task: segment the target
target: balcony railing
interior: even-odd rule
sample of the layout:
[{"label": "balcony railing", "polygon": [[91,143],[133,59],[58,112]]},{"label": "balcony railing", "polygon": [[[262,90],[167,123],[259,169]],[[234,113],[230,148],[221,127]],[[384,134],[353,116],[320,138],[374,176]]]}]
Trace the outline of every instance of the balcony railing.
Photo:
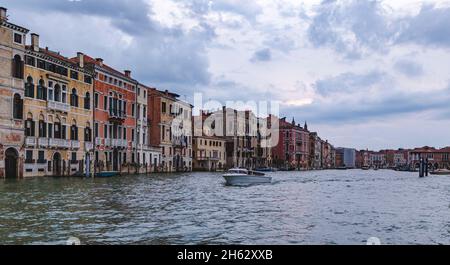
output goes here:
[{"label": "balcony railing", "polygon": [[108,139],[106,140],[110,140],[112,144],[112,147],[127,148],[128,148],[128,142],[126,140],[120,139]]},{"label": "balcony railing", "polygon": [[112,107],[109,111],[109,115],[110,119],[119,120],[125,120],[126,116],[126,113],[124,111],[117,109],[112,109]]},{"label": "balcony railing", "polygon": [[70,110],[70,105],[66,103],[59,102],[53,101],[48,101],[48,103],[47,107],[54,110],[64,112],[69,112]]},{"label": "balcony railing", "polygon": [[47,138],[40,138],[39,137],[38,142],[39,147],[44,147],[44,148],[49,146],[49,139]]},{"label": "balcony railing", "polygon": [[49,139],[49,145],[50,147],[59,148],[67,148],[67,149],[71,147],[71,144],[69,140],[61,139]]},{"label": "balcony railing", "polygon": [[104,139],[105,145],[106,146],[111,146],[111,139]]},{"label": "balcony railing", "polygon": [[75,140],[72,140],[71,143],[71,147],[74,149],[79,149],[81,146],[80,142]]},{"label": "balcony railing", "polygon": [[100,145],[102,145],[102,139],[97,137],[96,139],[95,137],[95,144],[99,146]]},{"label": "balcony railing", "polygon": [[25,142],[26,146],[28,146],[32,147],[36,146],[37,141],[36,137],[26,137]]},{"label": "balcony railing", "polygon": [[93,150],[93,143],[91,142],[85,142],[85,151],[89,151]]}]

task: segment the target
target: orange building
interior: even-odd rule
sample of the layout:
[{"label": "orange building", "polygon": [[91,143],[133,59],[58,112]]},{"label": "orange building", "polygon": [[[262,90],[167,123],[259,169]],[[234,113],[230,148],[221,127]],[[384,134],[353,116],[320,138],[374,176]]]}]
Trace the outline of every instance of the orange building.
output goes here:
[{"label": "orange building", "polygon": [[131,77],[131,72],[127,70],[121,72],[105,64],[101,58],[94,59],[86,55],[82,57],[73,58],[72,60],[78,60],[83,57],[85,67],[95,72],[94,91],[94,131],[95,143],[94,154],[96,163],[95,172],[110,171],[122,171],[123,167],[136,163],[136,91],[138,82]]}]

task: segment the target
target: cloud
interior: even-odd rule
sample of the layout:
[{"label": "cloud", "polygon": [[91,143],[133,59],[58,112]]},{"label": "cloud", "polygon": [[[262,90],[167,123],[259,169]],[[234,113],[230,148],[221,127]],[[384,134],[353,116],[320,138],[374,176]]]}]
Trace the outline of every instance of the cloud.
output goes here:
[{"label": "cloud", "polygon": [[386,81],[388,78],[386,73],[374,70],[368,73],[361,74],[349,73],[344,73],[335,77],[318,80],[315,85],[316,92],[323,96],[329,96],[333,94],[344,94],[365,91],[367,92],[371,87],[375,85],[379,85],[382,81]]},{"label": "cloud", "polygon": [[392,16],[382,5],[381,1],[335,0],[326,0],[319,5],[308,29],[308,39],[315,47],[330,47],[347,59],[360,59],[374,52],[384,54],[388,53],[393,45],[408,44],[446,48],[450,48],[450,7],[437,7],[433,5],[423,5],[418,14],[399,17]]},{"label": "cloud", "polygon": [[270,49],[268,48],[264,48],[266,49],[263,49],[256,51],[253,55],[251,59],[251,62],[266,62],[271,60],[272,58],[272,53]]},{"label": "cloud", "polygon": [[422,76],[424,73],[423,66],[413,61],[406,59],[402,59],[404,60],[399,60],[394,66],[395,69],[402,74],[408,77],[413,77],[411,78]]},{"label": "cloud", "polygon": [[316,47],[327,46],[331,47],[348,58],[360,58],[368,49],[381,52],[386,50],[386,45],[389,45],[393,30],[386,17],[385,11],[379,1],[336,1],[328,0],[322,2],[318,7],[308,30],[308,38]]},{"label": "cloud", "polygon": [[[425,112],[431,112],[435,113],[429,119],[442,119],[441,114],[450,111],[450,86],[439,90],[425,90],[413,92],[405,88],[398,88],[396,83],[391,81],[390,76],[385,73],[373,72],[365,75],[356,75],[348,73],[326,80],[322,80],[322,85],[316,86],[322,88],[317,92],[325,97],[318,98],[311,104],[296,108],[286,106],[283,111],[295,113],[301,118],[314,121],[321,124],[360,123],[375,119],[387,120],[392,117],[396,117],[407,114],[419,114]],[[336,88],[335,85],[342,83],[341,87]],[[376,88],[369,91],[368,87],[372,87]],[[337,94],[342,89],[343,93]]]},{"label": "cloud", "polygon": [[[94,57],[103,57],[106,63],[115,67],[119,70],[127,68],[133,70],[133,76],[140,81],[152,86],[160,86],[164,89],[179,90],[186,92],[188,87],[208,84],[211,77],[209,70],[209,60],[206,50],[207,46],[215,36],[214,28],[207,24],[200,23],[188,31],[177,25],[171,27],[163,25],[152,18],[152,5],[142,0],[85,0],[78,2],[74,2],[55,0],[28,0],[16,1],[6,0],[6,4],[10,9],[10,13],[15,16],[15,22],[23,25],[40,34],[42,39],[50,39],[51,43],[43,43],[43,45],[51,44],[50,48],[55,50],[62,49],[67,52],[66,56],[72,56],[78,51],[84,52]],[[45,18],[41,14],[46,14]]]},{"label": "cloud", "polygon": [[397,43],[414,43],[426,46],[445,48],[450,48],[450,7],[443,7],[439,8],[432,5],[424,5],[416,16],[408,17],[401,20],[400,23],[402,23],[404,28],[397,38]]}]

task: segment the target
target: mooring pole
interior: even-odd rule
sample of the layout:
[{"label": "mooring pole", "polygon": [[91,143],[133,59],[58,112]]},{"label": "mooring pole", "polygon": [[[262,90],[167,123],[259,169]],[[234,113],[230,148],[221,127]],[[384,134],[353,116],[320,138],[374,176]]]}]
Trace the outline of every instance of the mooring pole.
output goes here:
[{"label": "mooring pole", "polygon": [[427,157],[425,160],[425,176],[428,177],[429,171],[429,166],[428,168],[429,163],[429,159]]},{"label": "mooring pole", "polygon": [[423,178],[424,176],[424,162],[423,158],[420,158],[419,167],[419,178]]}]

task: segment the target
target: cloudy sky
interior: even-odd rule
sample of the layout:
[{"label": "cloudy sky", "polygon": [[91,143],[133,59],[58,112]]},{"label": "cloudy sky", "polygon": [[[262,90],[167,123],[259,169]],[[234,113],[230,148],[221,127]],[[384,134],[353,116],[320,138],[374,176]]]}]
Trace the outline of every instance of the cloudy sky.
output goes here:
[{"label": "cloudy sky", "polygon": [[172,90],[191,100],[195,92],[203,93],[204,99],[225,100],[276,100],[281,102],[281,114],[302,123],[308,120],[309,127],[337,146],[377,149],[431,145],[438,147],[450,146],[450,1],[429,0],[349,1],[317,0],[299,1],[287,0],[12,0],[3,0],[2,4],[8,8],[11,21],[24,26],[41,35],[41,45],[73,57],[77,51],[104,58],[107,63],[119,69],[131,69],[135,78],[151,86]]}]

